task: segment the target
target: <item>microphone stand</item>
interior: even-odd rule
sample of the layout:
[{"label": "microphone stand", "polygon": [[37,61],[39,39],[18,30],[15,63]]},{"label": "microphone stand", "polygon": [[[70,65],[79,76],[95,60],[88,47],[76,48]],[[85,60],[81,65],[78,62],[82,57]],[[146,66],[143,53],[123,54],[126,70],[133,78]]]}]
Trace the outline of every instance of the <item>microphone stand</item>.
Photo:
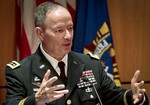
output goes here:
[{"label": "microphone stand", "polygon": [[93,87],[97,96],[100,103],[100,105],[103,105],[99,95],[94,85],[96,84],[93,84]]}]

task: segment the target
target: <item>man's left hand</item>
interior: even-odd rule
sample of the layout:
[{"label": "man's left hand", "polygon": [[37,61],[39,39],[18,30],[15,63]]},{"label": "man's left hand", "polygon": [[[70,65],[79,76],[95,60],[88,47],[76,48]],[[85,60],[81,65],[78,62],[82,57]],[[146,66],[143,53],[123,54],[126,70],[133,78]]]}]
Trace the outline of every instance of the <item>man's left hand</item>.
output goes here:
[{"label": "man's left hand", "polygon": [[134,75],[131,81],[131,87],[133,95],[133,104],[137,104],[138,102],[142,101],[144,94],[146,91],[146,89],[142,89],[141,87],[144,83],[144,81],[138,82],[137,81],[140,74],[140,70],[137,70]]}]

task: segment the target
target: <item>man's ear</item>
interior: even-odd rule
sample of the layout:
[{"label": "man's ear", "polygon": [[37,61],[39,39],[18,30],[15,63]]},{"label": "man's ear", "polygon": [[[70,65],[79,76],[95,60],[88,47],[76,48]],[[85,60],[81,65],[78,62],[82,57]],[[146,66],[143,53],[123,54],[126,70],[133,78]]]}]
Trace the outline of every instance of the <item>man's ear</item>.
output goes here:
[{"label": "man's ear", "polygon": [[40,27],[36,27],[35,30],[36,33],[38,37],[42,42],[44,37],[43,31]]}]

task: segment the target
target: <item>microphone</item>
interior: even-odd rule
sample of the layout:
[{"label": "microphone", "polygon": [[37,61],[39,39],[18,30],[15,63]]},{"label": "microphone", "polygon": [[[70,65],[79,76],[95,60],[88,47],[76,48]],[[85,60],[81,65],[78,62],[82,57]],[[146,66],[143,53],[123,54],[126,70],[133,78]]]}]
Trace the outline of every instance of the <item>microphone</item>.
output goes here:
[{"label": "microphone", "polygon": [[92,85],[97,96],[100,103],[100,105],[103,105],[99,95],[95,87],[95,84],[92,84]]},{"label": "microphone", "polygon": [[95,85],[96,83],[89,82],[91,81],[87,78],[84,78],[84,80],[90,83],[93,87],[97,97],[98,97],[99,103],[100,101],[100,105],[104,105],[103,104],[97,91]]}]

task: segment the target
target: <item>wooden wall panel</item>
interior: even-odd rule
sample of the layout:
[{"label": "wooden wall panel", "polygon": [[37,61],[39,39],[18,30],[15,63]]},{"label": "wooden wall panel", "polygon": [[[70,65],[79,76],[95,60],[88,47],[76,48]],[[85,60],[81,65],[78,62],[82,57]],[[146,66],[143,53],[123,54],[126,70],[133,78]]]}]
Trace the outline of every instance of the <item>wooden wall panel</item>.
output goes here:
[{"label": "wooden wall panel", "polygon": [[15,58],[15,40],[14,36],[15,26],[15,0],[0,0],[0,101],[0,105],[2,105],[1,103],[3,103],[5,99],[5,91],[6,93],[5,86],[5,65],[9,62]]},{"label": "wooden wall panel", "polygon": [[150,1],[148,0],[107,0],[108,2],[108,6],[110,19],[113,37],[114,44],[116,52],[116,60],[118,64],[121,82],[125,83],[127,83],[122,86],[129,86],[130,81],[133,76],[135,71],[139,68],[141,70],[141,74],[139,80],[143,80],[146,81],[145,88],[147,89],[147,93],[150,99],[150,72],[150,62],[149,64],[150,56],[150,34],[149,36],[150,30],[150,21],[149,23],[150,15],[150,6],[149,8]]},{"label": "wooden wall panel", "polygon": [[6,101],[5,100],[6,88],[0,88],[0,105],[4,105],[2,104]]},{"label": "wooden wall panel", "polygon": [[149,49],[150,43],[149,44],[150,38],[150,34],[149,36],[150,30],[150,21],[149,23],[150,15],[150,8],[148,4],[150,4],[150,1],[148,0],[108,0],[109,13],[112,29],[113,36],[115,48],[116,50],[116,57],[120,71],[121,80],[124,81],[129,81],[132,77],[136,69],[140,69],[142,71],[141,75],[142,79],[147,80],[145,81],[150,81],[149,71],[150,69],[149,58],[150,60],[150,47]]}]

